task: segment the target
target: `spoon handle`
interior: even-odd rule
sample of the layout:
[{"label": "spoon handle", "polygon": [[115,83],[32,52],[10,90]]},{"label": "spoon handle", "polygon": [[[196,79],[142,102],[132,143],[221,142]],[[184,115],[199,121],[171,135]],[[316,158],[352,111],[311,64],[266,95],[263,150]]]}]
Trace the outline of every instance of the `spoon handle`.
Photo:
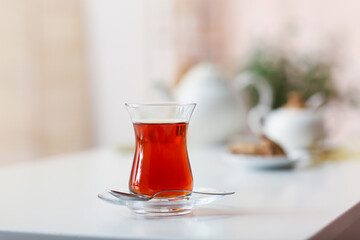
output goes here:
[{"label": "spoon handle", "polygon": [[[153,198],[160,194],[167,192],[181,192],[188,193],[187,195],[194,193],[195,194],[213,195],[230,195],[236,193],[234,192],[204,192],[196,191],[180,190],[164,190],[159,192],[158,192],[151,197],[152,198]],[[182,197],[184,197],[185,196],[180,196],[180,198]],[[179,198],[179,197],[173,197],[175,198]]]},{"label": "spoon handle", "polygon": [[234,192],[204,192],[192,191],[192,193],[200,194],[213,195],[231,195],[236,193]]}]

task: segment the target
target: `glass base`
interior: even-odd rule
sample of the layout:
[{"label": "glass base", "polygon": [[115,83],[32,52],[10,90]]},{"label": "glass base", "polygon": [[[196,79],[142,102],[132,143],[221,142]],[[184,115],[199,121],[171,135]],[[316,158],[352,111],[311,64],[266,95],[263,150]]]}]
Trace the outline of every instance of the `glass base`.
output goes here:
[{"label": "glass base", "polygon": [[174,209],[170,208],[168,209],[151,210],[139,209],[132,209],[132,210],[134,214],[143,216],[148,217],[158,217],[175,216],[179,216],[189,214],[191,213],[193,209]]},{"label": "glass base", "polygon": [[139,202],[135,205],[133,201],[126,206],[136,214],[150,217],[171,216],[175,216],[188,214],[192,212],[194,206],[188,198],[174,199],[167,199],[161,198],[159,199],[152,199],[151,201]]}]

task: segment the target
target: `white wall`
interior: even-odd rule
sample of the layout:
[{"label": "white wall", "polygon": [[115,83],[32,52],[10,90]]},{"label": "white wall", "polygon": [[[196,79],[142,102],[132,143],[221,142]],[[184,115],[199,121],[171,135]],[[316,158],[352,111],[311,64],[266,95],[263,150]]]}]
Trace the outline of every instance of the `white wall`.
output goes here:
[{"label": "white wall", "polygon": [[96,145],[112,145],[132,143],[134,141],[132,125],[124,105],[125,102],[139,102],[144,101],[145,89],[144,76],[143,9],[143,4],[141,0],[84,0],[85,16],[85,24],[87,28],[85,43],[87,43],[89,62],[89,67],[88,71],[92,84],[93,114],[94,140]]}]

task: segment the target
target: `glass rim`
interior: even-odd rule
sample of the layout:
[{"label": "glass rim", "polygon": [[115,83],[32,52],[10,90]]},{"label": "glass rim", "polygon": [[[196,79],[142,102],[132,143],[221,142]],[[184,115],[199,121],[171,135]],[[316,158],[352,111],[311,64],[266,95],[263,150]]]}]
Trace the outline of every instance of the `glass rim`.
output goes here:
[{"label": "glass rim", "polygon": [[195,106],[198,104],[194,103],[187,103],[169,102],[161,102],[159,103],[125,103],[125,106],[128,107],[182,107],[191,106]]}]

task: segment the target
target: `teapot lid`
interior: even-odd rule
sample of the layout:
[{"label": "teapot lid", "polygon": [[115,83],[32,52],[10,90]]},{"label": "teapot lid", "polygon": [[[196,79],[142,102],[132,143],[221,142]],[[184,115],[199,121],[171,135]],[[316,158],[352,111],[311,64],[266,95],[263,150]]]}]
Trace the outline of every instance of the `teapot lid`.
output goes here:
[{"label": "teapot lid", "polygon": [[283,107],[287,108],[291,108],[302,109],[306,108],[306,105],[303,99],[303,95],[299,92],[295,91],[290,91],[287,98],[287,102]]}]

